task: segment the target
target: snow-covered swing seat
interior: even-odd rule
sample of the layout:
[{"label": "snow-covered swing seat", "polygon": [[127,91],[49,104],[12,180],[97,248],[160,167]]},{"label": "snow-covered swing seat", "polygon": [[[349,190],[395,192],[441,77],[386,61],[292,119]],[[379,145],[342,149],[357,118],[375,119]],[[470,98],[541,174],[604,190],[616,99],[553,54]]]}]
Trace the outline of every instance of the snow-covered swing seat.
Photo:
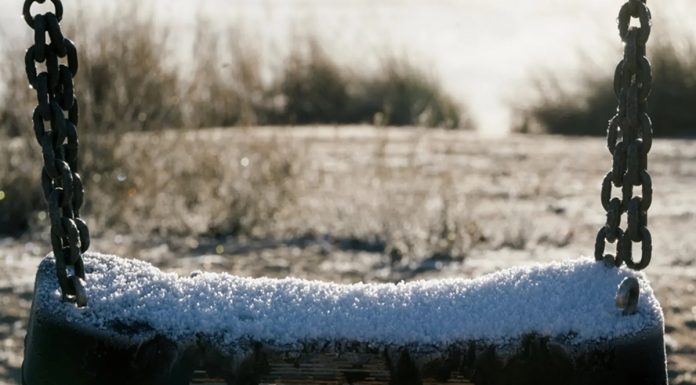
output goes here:
[{"label": "snow-covered swing seat", "polygon": [[[603,263],[586,259],[509,269],[475,279],[432,280],[395,284],[341,284],[293,279],[240,278],[226,274],[208,273],[185,277],[163,272],[143,261],[89,253],[85,258],[90,303],[82,309],[62,302],[52,257],[45,258],[38,270],[29,338],[35,342],[26,353],[24,376],[27,385],[63,383],[69,379],[71,384],[308,383],[380,383],[403,384],[438,383],[518,384],[665,384],[662,311],[642,273],[606,267]],[[613,304],[617,288],[626,277],[638,278],[641,294],[635,315],[626,316]]]},{"label": "snow-covered swing seat", "polygon": [[[73,384],[290,384],[422,384],[426,383],[493,384],[610,384],[654,385],[667,384],[662,311],[643,272],[618,268],[620,257],[603,257],[604,240],[630,239],[611,233],[611,221],[599,233],[596,257],[507,269],[480,278],[421,281],[395,284],[343,284],[295,279],[243,278],[221,273],[198,273],[183,277],[161,271],[146,262],[85,251],[88,243],[81,233],[68,234],[74,243],[57,244],[63,258],[46,257],[38,267],[22,372],[24,385]],[[622,14],[641,18],[642,28],[629,28],[620,15],[621,38],[638,40],[649,21],[649,12],[641,0],[630,0],[622,9]],[[25,0],[25,16],[36,31],[46,27],[53,41],[60,17],[45,15],[47,22],[28,13],[33,0]],[[65,261],[72,245],[79,245],[83,253],[66,271]],[[66,285],[73,285],[72,299],[80,303],[89,295],[85,307],[66,302]],[[30,80],[39,93],[41,78],[28,69]],[[51,182],[55,192],[67,189],[65,179]],[[602,198],[608,213],[617,202]],[[53,0],[57,15],[63,14],[60,0]],[[69,111],[71,104],[61,95],[60,106]],[[33,46],[27,56],[40,62]],[[625,234],[633,234],[629,207],[629,226]],[[623,140],[616,147],[631,139],[623,132]],[[640,143],[648,141],[644,130]],[[625,262],[634,265],[629,254]],[[64,96],[65,88],[56,88]],[[79,214],[71,218],[79,223]]]}]

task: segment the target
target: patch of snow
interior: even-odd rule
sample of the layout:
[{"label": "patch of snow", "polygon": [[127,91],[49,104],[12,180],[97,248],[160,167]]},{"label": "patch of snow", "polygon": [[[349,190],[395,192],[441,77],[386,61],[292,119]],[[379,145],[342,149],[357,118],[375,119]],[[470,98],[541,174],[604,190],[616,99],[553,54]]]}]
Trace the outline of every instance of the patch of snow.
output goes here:
[{"label": "patch of snow", "polygon": [[[87,272],[86,288],[89,298],[89,305],[81,309],[61,303],[53,256],[46,257],[39,267],[34,306],[73,322],[111,331],[115,325],[147,325],[155,332],[183,341],[200,334],[221,336],[227,344],[244,338],[284,345],[310,340],[342,340],[394,344],[444,344],[475,339],[502,342],[533,332],[549,336],[570,336],[573,343],[631,335],[663,322],[662,310],[643,274],[624,269],[609,268],[588,258],[511,268],[474,279],[428,280],[394,284],[342,284],[296,279],[244,278],[222,273],[199,273],[189,277],[163,272],[146,262],[93,253],[84,256]],[[638,278],[642,290],[637,315],[623,316],[613,302],[617,288],[623,279],[630,276]]]}]

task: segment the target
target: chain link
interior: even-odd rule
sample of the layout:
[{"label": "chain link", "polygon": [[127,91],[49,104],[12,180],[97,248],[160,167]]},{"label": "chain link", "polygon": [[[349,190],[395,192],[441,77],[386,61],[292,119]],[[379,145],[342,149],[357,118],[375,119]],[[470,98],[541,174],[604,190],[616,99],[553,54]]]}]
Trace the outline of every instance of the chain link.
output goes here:
[{"label": "chain link", "polygon": [[[607,214],[606,224],[598,232],[595,245],[595,258],[618,267],[623,263],[633,270],[642,270],[650,263],[652,251],[652,238],[648,226],[648,210],[652,202],[652,180],[647,170],[648,166],[647,156],[652,144],[652,124],[647,112],[647,101],[652,85],[651,66],[646,57],[646,46],[651,30],[651,14],[645,0],[628,0],[620,9],[618,20],[619,35],[624,43],[624,57],[616,67],[614,81],[614,91],[618,101],[617,114],[610,119],[607,132],[607,146],[613,157],[612,169],[605,177],[602,184],[601,203]],[[632,256],[633,243],[641,243],[641,258],[637,263]],[[604,253],[606,242],[616,243],[616,256]],[[621,188],[621,198],[612,198],[612,187]],[[625,230],[621,230],[621,218],[626,212],[627,222]],[[641,196],[633,196],[633,187],[641,186]],[[638,27],[630,27],[632,17],[640,21]]]},{"label": "chain link", "polygon": [[[83,185],[78,171],[78,154],[79,144],[77,132],[78,112],[73,80],[78,68],[77,52],[74,44],[62,34],[60,24],[63,14],[62,0],[50,0],[56,11],[32,16],[31,9],[32,3],[45,3],[45,0],[24,0],[23,15],[26,22],[34,31],[34,44],[26,51],[25,62],[28,81],[37,94],[37,105],[32,118],[35,137],[41,148],[43,157],[42,188],[47,204],[51,227],[50,238],[56,262],[57,276],[64,301],[74,302],[81,307],[86,305],[87,298],[84,286],[85,272],[82,255],[89,247],[90,241],[88,226],[79,216],[84,194]],[[38,73],[37,66],[45,67],[45,71]],[[51,41],[47,45],[46,35]]]}]

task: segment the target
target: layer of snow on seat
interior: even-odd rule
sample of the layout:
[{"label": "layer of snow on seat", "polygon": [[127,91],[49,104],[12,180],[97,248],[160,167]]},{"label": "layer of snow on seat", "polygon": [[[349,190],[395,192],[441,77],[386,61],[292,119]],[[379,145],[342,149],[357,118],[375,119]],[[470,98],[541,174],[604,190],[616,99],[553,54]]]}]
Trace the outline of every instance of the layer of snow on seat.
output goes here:
[{"label": "layer of snow on seat", "polygon": [[[86,308],[79,309],[61,302],[52,257],[47,257],[40,265],[36,296],[39,306],[72,322],[108,329],[114,325],[147,325],[158,332],[180,341],[199,334],[222,336],[226,342],[248,338],[279,344],[291,344],[302,340],[325,339],[348,339],[362,342],[444,344],[460,340],[479,339],[500,342],[534,331],[551,336],[572,336],[572,343],[633,334],[662,321],[662,311],[644,275],[624,269],[610,268],[586,258],[542,265],[513,268],[474,279],[432,280],[393,284],[342,284],[296,279],[244,278],[222,273],[203,273],[194,277],[185,277],[162,272],[147,262],[91,253],[85,256],[89,302]],[[620,281],[629,276],[638,277],[642,288],[637,315],[623,317],[613,302]]]}]

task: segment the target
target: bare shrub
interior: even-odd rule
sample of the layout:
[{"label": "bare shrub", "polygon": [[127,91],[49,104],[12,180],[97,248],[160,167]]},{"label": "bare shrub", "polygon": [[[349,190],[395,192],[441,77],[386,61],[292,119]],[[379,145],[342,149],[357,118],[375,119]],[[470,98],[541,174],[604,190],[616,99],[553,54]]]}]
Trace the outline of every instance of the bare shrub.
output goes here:
[{"label": "bare shrub", "polygon": [[[327,55],[313,36],[304,37],[278,66],[269,65],[253,44],[253,38],[241,31],[229,29],[225,37],[219,37],[204,19],[199,19],[192,48],[193,64],[182,66],[172,47],[182,49],[182,44],[172,44],[169,31],[157,24],[151,11],[144,11],[133,3],[123,3],[97,20],[80,16],[77,25],[65,25],[66,35],[76,38],[80,67],[76,83],[82,130],[98,132],[151,131],[166,128],[271,124],[372,123],[379,115],[382,124],[456,128],[473,128],[465,109],[443,90],[438,80],[411,63],[395,57],[385,60],[380,70],[359,76]],[[1,98],[0,117],[10,135],[18,135],[35,99],[27,85],[22,59],[24,47],[14,47],[1,53],[9,64],[0,73],[8,87]],[[262,68],[272,72],[263,77]]]},{"label": "bare shrub", "polygon": [[283,101],[281,108],[271,118],[276,123],[308,124],[315,123],[359,123],[400,126],[416,126],[473,129],[473,124],[462,104],[457,102],[443,89],[438,81],[420,68],[405,60],[393,57],[384,60],[381,67],[376,71],[359,74],[338,64],[327,54],[316,40],[310,37],[290,53],[282,74],[269,93]]},{"label": "bare shrub", "polygon": [[[231,160],[232,149],[218,148],[200,152],[186,136],[175,140],[166,128],[277,124],[343,123],[372,123],[379,115],[382,124],[470,127],[459,119],[466,114],[443,90],[437,81],[416,67],[396,59],[386,61],[383,69],[359,76],[334,61],[312,37],[308,37],[278,66],[269,66],[244,33],[230,29],[226,39],[220,38],[201,20],[195,37],[193,77],[185,77],[173,51],[169,31],[158,26],[151,11],[144,11],[134,3],[124,3],[97,18],[78,17],[77,24],[65,23],[65,35],[77,39],[79,70],[75,81],[80,113],[80,168],[89,198],[84,212],[102,228],[126,228],[165,233],[257,234],[270,231],[278,211],[290,204],[296,193],[296,171],[300,160],[273,141],[260,141],[245,148],[234,146],[248,154]],[[3,172],[0,183],[6,197],[2,214],[8,230],[26,231],[34,215],[45,210],[40,195],[19,194],[15,191],[38,191],[40,166],[38,146],[34,143],[30,117],[37,99],[27,83],[23,60],[25,47],[13,46],[0,52],[4,62],[0,74],[6,87],[0,95],[0,127],[8,137],[24,139],[22,151],[3,147]],[[202,204],[206,197],[223,203],[212,210]],[[259,168],[241,169],[238,162],[244,157]],[[14,140],[2,140],[1,146],[14,146]],[[137,136],[134,132],[164,132]],[[211,188],[220,180],[226,181],[217,189]],[[23,165],[33,164],[33,174]],[[270,74],[261,73],[263,68],[272,70]],[[143,218],[157,218],[160,224]]]},{"label": "bare shrub", "polygon": [[457,128],[472,129],[473,124],[464,107],[449,95],[435,78],[410,62],[392,57],[384,60],[381,69],[371,76],[362,80],[352,101],[353,116],[368,117],[381,116],[383,125],[405,126],[410,125],[429,127]]},{"label": "bare shrub", "polygon": [[[537,92],[537,97],[529,106],[515,105],[518,122],[513,130],[524,133],[535,132],[568,135],[605,135],[608,121],[615,113],[617,102],[613,89],[613,81],[614,71],[609,68],[598,69],[593,67],[586,69],[577,76],[583,86],[578,91],[561,82],[560,76],[550,71],[532,80],[533,87]],[[653,67],[653,86],[648,105],[648,111],[653,121],[655,136],[693,136],[696,131],[696,118],[691,107],[696,101],[696,42],[692,39],[676,36],[652,39],[648,49],[648,56]]]},{"label": "bare shrub", "polygon": [[100,22],[82,21],[79,27],[71,26],[67,35],[77,38],[80,70],[76,81],[81,110],[81,126],[83,130],[103,132],[142,130],[153,130],[181,126],[182,116],[179,105],[181,86],[175,63],[164,59],[173,55],[169,48],[169,32],[156,24],[152,14],[140,11],[134,2],[119,7],[119,12],[101,17]]},{"label": "bare shrub", "polygon": [[3,46],[0,50],[0,55],[2,58],[2,62],[8,64],[0,66],[0,80],[4,84],[4,88],[0,94],[0,132],[7,137],[11,137],[24,136],[28,138],[33,138],[33,131],[31,128],[31,117],[32,111],[37,102],[36,95],[30,87],[26,75],[23,64],[24,53],[22,49],[16,46]]},{"label": "bare shrub", "polygon": [[[274,138],[251,138],[244,131],[226,132],[219,131],[191,132],[162,131],[155,133],[127,135],[116,143],[115,162],[118,166],[109,172],[95,174],[96,178],[88,191],[89,202],[94,202],[87,211],[96,223],[96,228],[110,231],[167,236],[233,235],[240,236],[262,236],[270,231],[278,213],[292,203],[299,190],[297,174],[301,163],[301,151],[292,151]],[[230,147],[232,140],[238,143]]]},{"label": "bare shrub", "polygon": [[208,234],[217,235],[241,235],[254,237],[273,236],[277,229],[276,223],[281,221],[281,214],[295,204],[297,197],[304,192],[301,174],[305,162],[302,149],[284,142],[282,136],[257,139],[242,144],[238,149],[238,155],[224,163],[228,166],[223,174],[214,178],[221,182],[211,194],[211,198],[216,202],[211,219],[206,229]]},{"label": "bare shrub", "polygon": [[279,95],[283,102],[272,120],[278,123],[304,124],[323,123],[345,123],[350,120],[346,106],[350,103],[349,84],[352,80],[345,70],[341,68],[325,53],[316,40],[309,38],[302,44],[296,45],[287,58],[285,66],[271,93]]},{"label": "bare shrub", "polygon": [[0,153],[3,159],[0,163],[0,235],[19,235],[26,231],[36,219],[37,210],[43,206],[43,196],[38,182],[40,173],[40,154],[27,139],[19,138],[9,139],[0,135]]},{"label": "bare shrub", "polygon": [[196,74],[187,94],[191,97],[189,121],[192,126],[201,127],[262,124],[295,125],[328,123],[335,124],[373,123],[378,119],[380,125],[441,127],[472,129],[473,124],[464,107],[445,92],[437,80],[415,65],[397,58],[386,59],[377,71],[357,75],[355,71],[340,65],[327,54],[317,39],[311,36],[300,38],[283,62],[282,66],[273,68],[269,79],[263,79],[262,68],[269,68],[258,51],[246,43],[241,32],[229,31],[230,39],[224,40],[211,35],[203,23],[198,29],[194,53],[196,60]]},{"label": "bare shrub", "polygon": [[262,59],[259,52],[253,47],[249,38],[240,31],[228,29],[227,39],[222,39],[209,28],[206,20],[202,18],[198,20],[192,53],[194,58],[194,71],[192,76],[184,81],[187,89],[182,107],[186,120],[186,125],[190,127],[225,127],[237,125],[252,125],[268,123],[265,112],[266,90],[261,75]]},{"label": "bare shrub", "polygon": [[[76,91],[80,109],[80,122],[79,129],[83,132],[119,132],[137,130],[152,130],[181,126],[182,116],[179,106],[181,83],[174,63],[162,59],[168,57],[168,31],[157,26],[152,15],[139,9],[134,2],[118,6],[118,12],[102,14],[99,19],[78,19],[79,27],[70,23],[64,27],[66,36],[74,38],[78,47],[79,70],[76,79]],[[36,102],[34,91],[28,86],[22,58],[25,47],[9,46],[0,53],[8,65],[3,67],[0,74],[7,87],[0,100],[0,120],[4,129],[12,136],[31,131],[29,117]]]}]

